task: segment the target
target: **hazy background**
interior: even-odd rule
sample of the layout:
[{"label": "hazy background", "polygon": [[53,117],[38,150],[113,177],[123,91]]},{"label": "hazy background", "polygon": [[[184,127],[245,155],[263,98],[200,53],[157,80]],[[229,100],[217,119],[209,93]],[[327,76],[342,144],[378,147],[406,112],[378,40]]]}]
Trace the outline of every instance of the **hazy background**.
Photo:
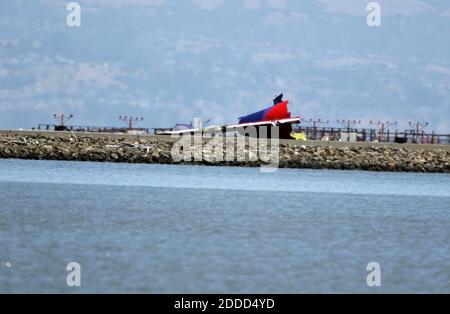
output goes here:
[{"label": "hazy background", "polygon": [[450,3],[442,0],[378,0],[382,7],[382,27],[372,29],[366,25],[368,0],[323,0],[301,1],[279,0],[97,0],[81,1],[81,27],[67,27],[66,21],[68,1],[49,0],[0,2],[0,128],[28,128],[41,123],[52,123],[52,113],[74,113],[73,125],[121,125],[118,115],[130,114],[145,117],[142,127],[161,127],[189,121],[196,116],[211,118],[213,123],[236,122],[238,116],[263,108],[280,91],[291,101],[291,113],[309,118],[331,119],[398,120],[402,129],[406,127],[409,120],[429,121],[432,129],[449,133],[450,101]]}]

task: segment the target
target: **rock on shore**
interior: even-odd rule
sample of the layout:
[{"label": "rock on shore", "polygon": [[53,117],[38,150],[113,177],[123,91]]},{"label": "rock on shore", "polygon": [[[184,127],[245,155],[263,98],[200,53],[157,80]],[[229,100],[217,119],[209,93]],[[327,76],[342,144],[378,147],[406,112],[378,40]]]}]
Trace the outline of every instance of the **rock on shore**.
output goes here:
[{"label": "rock on shore", "polygon": [[[175,140],[162,137],[144,137],[137,139],[102,136],[95,137],[79,135],[67,136],[24,135],[0,134],[0,158],[82,161],[140,163],[176,164],[171,155],[171,150]],[[288,168],[333,169],[384,171],[429,172],[450,173],[450,151],[446,149],[410,149],[402,147],[377,147],[373,146],[355,147],[343,146],[339,147],[305,146],[298,143],[292,144],[281,143],[279,154],[279,167]],[[229,149],[235,149],[240,154],[246,156],[247,161],[240,161],[236,159],[228,161],[200,160],[182,161],[177,164],[187,164],[254,167],[262,165],[262,161],[248,161],[249,157],[259,153],[247,149],[239,150],[236,146]],[[206,157],[211,153],[204,144],[200,151],[191,148],[194,156],[200,155]],[[225,145],[223,153],[225,157],[227,148]]]}]

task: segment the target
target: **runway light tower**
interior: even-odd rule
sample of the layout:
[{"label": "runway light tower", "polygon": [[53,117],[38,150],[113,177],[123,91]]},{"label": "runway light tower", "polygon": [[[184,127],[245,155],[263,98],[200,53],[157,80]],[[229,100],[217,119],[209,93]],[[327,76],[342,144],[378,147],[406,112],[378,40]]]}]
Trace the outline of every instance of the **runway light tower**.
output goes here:
[{"label": "runway light tower", "polygon": [[131,130],[135,124],[144,120],[144,118],[142,117],[123,116],[119,116],[119,120],[126,122],[128,125],[128,129],[130,129]]},{"label": "runway light tower", "polygon": [[419,121],[415,122],[410,121],[408,125],[415,128],[415,134],[413,134],[413,142],[418,142],[419,134],[420,133],[422,133],[421,140],[422,143],[424,143],[424,134],[423,129],[429,125],[429,123],[427,122],[423,122],[425,123]]},{"label": "runway light tower", "polygon": [[315,128],[320,125],[323,124],[328,124],[329,122],[329,120],[323,120],[319,118],[320,119],[302,119],[302,122],[312,124],[313,128]]},{"label": "runway light tower", "polygon": [[385,131],[387,129],[392,126],[396,126],[398,124],[397,121],[392,122],[388,121],[383,122],[381,121],[372,121],[371,119],[370,124],[370,125],[379,126],[380,128],[381,135],[381,139],[384,139]]},{"label": "runway light tower", "polygon": [[317,139],[317,127],[320,125],[324,124],[328,124],[329,122],[329,120],[323,120],[319,118],[320,119],[303,119],[303,117],[301,121],[308,124],[312,124],[313,129],[313,133],[314,139]]},{"label": "runway light tower", "polygon": [[423,123],[418,121],[419,122],[414,122],[410,121],[408,125],[415,128],[416,135],[417,134],[424,130],[423,129],[429,125],[428,121]]},{"label": "runway light tower", "polygon": [[63,127],[68,120],[72,119],[74,115],[72,114],[67,115],[63,114],[57,115],[59,114],[53,114],[53,118],[59,122],[61,127]]},{"label": "runway light tower", "polygon": [[351,127],[355,126],[356,125],[360,124],[363,122],[360,120],[356,120],[346,119],[348,120],[342,119],[344,120],[337,120],[337,123],[342,124],[347,128],[347,132],[350,132]]}]

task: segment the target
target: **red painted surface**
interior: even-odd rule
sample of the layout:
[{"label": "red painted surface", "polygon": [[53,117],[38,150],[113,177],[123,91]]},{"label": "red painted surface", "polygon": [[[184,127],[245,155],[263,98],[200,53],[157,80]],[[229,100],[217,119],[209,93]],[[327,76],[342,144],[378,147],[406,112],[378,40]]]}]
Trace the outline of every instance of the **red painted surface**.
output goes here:
[{"label": "red painted surface", "polygon": [[290,112],[288,112],[288,105],[289,101],[287,100],[276,105],[269,109],[263,120],[264,121],[278,120],[283,119],[290,118],[291,116]]}]

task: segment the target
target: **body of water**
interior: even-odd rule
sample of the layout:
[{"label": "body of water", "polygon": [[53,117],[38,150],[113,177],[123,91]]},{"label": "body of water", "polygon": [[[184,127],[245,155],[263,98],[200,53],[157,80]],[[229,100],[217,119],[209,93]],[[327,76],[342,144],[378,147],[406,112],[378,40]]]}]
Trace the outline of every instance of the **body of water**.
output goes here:
[{"label": "body of water", "polygon": [[[0,292],[135,292],[158,293],[222,293],[383,292],[450,292],[450,174],[381,173],[375,172],[280,169],[273,173],[261,173],[258,168],[243,168],[36,161],[0,160]],[[66,265],[76,261],[81,267],[81,287],[68,287],[66,283]],[[368,262],[377,262],[381,267],[381,287],[367,287],[366,278],[370,272],[366,269]]]}]

